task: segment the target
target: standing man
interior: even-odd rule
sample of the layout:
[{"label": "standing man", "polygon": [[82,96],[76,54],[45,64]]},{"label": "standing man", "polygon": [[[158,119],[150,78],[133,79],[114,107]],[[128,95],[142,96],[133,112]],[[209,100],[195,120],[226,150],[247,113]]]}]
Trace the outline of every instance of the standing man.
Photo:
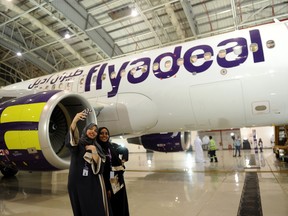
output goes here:
[{"label": "standing man", "polygon": [[241,143],[240,138],[238,135],[236,139],[233,135],[232,140],[233,138],[233,144],[235,151],[235,155],[234,153],[233,157],[236,157],[238,151],[238,155],[240,158],[241,154],[240,155]]},{"label": "standing man", "polygon": [[211,137],[213,136],[209,136],[210,142],[209,140],[208,149],[210,156],[210,162],[213,162],[213,157],[215,161],[215,162],[219,162],[218,161],[216,154],[216,149],[217,149],[215,140]]},{"label": "standing man", "polygon": [[195,162],[198,163],[203,163],[205,162],[204,155],[202,147],[202,142],[199,136],[197,134],[195,141],[194,140],[195,156]]},{"label": "standing man", "polygon": [[260,152],[263,152],[263,142],[261,138],[260,137],[258,143],[260,150]]}]

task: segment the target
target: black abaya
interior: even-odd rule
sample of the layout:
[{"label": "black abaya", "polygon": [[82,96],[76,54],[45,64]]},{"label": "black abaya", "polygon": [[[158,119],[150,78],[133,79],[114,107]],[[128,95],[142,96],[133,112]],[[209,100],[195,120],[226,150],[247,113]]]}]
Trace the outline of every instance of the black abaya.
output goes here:
[{"label": "black abaya", "polygon": [[[127,195],[125,183],[124,178],[124,174],[125,168],[120,158],[119,159],[119,155],[121,155],[123,160],[128,161],[128,149],[119,145],[114,143],[112,145],[109,141],[107,142],[102,142],[99,138],[99,136],[98,136],[97,141],[106,155],[106,160],[104,168],[104,172],[103,174],[107,192],[108,191],[111,191],[111,196],[110,201],[112,209],[113,215],[114,216],[129,216],[129,208]],[[123,186],[118,192],[114,194],[112,191],[112,188],[110,182],[110,172],[113,171],[114,176],[118,175],[119,182],[124,185]],[[98,135],[101,133],[101,130],[104,128],[99,128]],[[119,171],[114,171],[115,169]],[[106,127],[107,131],[109,130]]]},{"label": "black abaya", "polygon": [[[68,190],[74,216],[109,216],[113,215],[109,212],[107,201],[105,185],[104,180],[102,175],[104,163],[102,163],[101,157],[97,165],[92,159],[92,165],[83,159],[83,157],[86,151],[84,145],[73,145],[74,138],[70,132],[66,139],[66,146],[70,149],[71,155],[71,162],[69,171],[68,182]],[[85,173],[83,176],[83,169],[87,167],[88,173],[87,177]]]}]

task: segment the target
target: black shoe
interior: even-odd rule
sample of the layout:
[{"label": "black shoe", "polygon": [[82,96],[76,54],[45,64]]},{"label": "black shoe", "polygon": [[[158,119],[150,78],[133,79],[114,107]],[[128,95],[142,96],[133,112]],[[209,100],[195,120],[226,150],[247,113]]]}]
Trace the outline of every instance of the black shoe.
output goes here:
[{"label": "black shoe", "polygon": [[238,157],[241,157],[241,155],[238,155]]},{"label": "black shoe", "polygon": [[213,160],[210,160],[210,162],[213,162]]},{"label": "black shoe", "polygon": [[236,157],[236,155],[233,155],[233,157]]}]

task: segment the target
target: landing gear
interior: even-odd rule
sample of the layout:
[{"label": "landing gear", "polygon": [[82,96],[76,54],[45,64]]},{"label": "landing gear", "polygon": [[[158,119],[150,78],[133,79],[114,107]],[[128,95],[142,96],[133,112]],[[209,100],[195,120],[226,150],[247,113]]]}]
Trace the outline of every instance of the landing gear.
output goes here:
[{"label": "landing gear", "polygon": [[1,172],[5,177],[11,177],[16,175],[18,171],[17,167],[14,165],[11,164],[7,165],[2,165],[0,166]]}]

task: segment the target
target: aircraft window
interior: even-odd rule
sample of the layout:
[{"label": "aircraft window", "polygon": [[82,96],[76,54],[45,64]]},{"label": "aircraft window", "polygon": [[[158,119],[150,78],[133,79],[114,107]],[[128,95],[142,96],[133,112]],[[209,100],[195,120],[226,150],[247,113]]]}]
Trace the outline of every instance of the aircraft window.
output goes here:
[{"label": "aircraft window", "polygon": [[106,78],[106,74],[104,74],[101,76],[101,80],[105,80]]},{"label": "aircraft window", "polygon": [[194,55],[190,57],[190,61],[191,63],[195,63],[197,61],[197,57],[198,56]]},{"label": "aircraft window", "polygon": [[47,91],[49,88],[48,84],[45,88]]},{"label": "aircraft window", "polygon": [[124,77],[126,73],[126,71],[125,70],[121,70],[120,75],[122,77]]},{"label": "aircraft window", "polygon": [[110,79],[115,79],[116,77],[116,73],[113,71],[110,76],[112,78]]},{"label": "aircraft window", "polygon": [[177,61],[177,65],[179,66],[183,65],[184,61],[184,59],[182,58],[178,58]]},{"label": "aircraft window", "polygon": [[242,52],[242,46],[235,46],[233,49],[234,54],[236,55],[240,55]]},{"label": "aircraft window", "polygon": [[256,106],[255,109],[257,111],[263,111],[267,109],[268,108],[264,105],[258,105],[260,106]]},{"label": "aircraft window", "polygon": [[154,71],[159,69],[159,63],[154,63],[153,65],[153,69]]},{"label": "aircraft window", "polygon": [[166,69],[170,69],[171,67],[171,61],[169,60],[165,62],[165,67]]},{"label": "aircraft window", "polygon": [[96,82],[97,76],[98,75],[94,75],[92,79],[92,82]]},{"label": "aircraft window", "polygon": [[220,50],[218,54],[219,58],[225,58],[226,56],[226,51],[227,50],[224,49]]},{"label": "aircraft window", "polygon": [[267,48],[274,48],[275,46],[275,42],[272,40],[268,40],[266,43]]},{"label": "aircraft window", "polygon": [[205,52],[204,55],[204,59],[207,60],[211,59],[211,54],[212,56],[211,52]]},{"label": "aircraft window", "polygon": [[257,52],[258,50],[258,44],[256,43],[252,43],[250,46],[250,50],[253,52]]},{"label": "aircraft window", "polygon": [[136,72],[136,68],[132,68],[130,72],[131,75],[134,75]]},{"label": "aircraft window", "polygon": [[62,89],[63,85],[63,83],[60,83],[59,85],[59,89]]},{"label": "aircraft window", "polygon": [[53,84],[51,89],[54,90],[56,86],[54,85],[56,84]]},{"label": "aircraft window", "polygon": [[147,71],[147,65],[143,65],[143,67],[141,69],[142,73],[148,72]]},{"label": "aircraft window", "polygon": [[80,80],[80,84],[84,84],[84,78],[81,78]]},{"label": "aircraft window", "polygon": [[260,114],[269,113],[270,111],[270,106],[269,101],[256,101],[258,102],[253,102],[252,105],[252,110],[253,114]]}]

